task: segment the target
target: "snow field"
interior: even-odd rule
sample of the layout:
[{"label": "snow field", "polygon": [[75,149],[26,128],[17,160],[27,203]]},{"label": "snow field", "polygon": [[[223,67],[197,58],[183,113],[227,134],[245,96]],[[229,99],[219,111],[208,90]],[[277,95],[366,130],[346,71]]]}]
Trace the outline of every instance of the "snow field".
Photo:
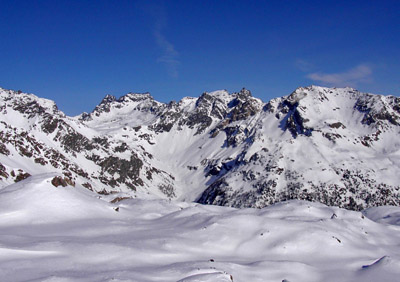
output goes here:
[{"label": "snow field", "polygon": [[241,209],[159,200],[127,199],[114,204],[109,201],[124,194],[100,196],[79,187],[55,188],[50,182],[54,174],[42,174],[27,179],[0,190],[0,281],[191,281],[243,282],[292,281],[316,282],[323,281],[396,281],[400,273],[400,228],[399,224],[400,208],[396,207],[373,208],[360,213],[303,201],[292,201],[280,203],[263,209]]}]

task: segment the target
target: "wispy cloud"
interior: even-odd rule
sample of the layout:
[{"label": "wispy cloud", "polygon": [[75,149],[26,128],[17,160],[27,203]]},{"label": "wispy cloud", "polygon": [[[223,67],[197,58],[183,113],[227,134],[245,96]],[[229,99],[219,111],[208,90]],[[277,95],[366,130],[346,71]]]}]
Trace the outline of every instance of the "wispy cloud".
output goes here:
[{"label": "wispy cloud", "polygon": [[178,51],[176,51],[175,47],[171,42],[165,35],[164,31],[167,27],[167,16],[165,8],[163,6],[152,4],[146,4],[145,9],[151,16],[154,20],[154,26],[153,33],[155,41],[162,53],[156,62],[162,63],[166,66],[168,74],[172,77],[176,78],[179,75],[178,71],[178,67],[180,63],[178,59],[179,55]]},{"label": "wispy cloud", "polygon": [[303,59],[297,59],[295,62],[295,67],[303,72],[309,72],[313,70],[314,68],[313,64]]},{"label": "wispy cloud", "polygon": [[344,72],[338,73],[330,73],[330,74],[318,72],[309,74],[306,76],[310,79],[330,86],[335,86],[339,87],[346,86],[356,86],[360,83],[371,82],[372,80],[372,69],[369,65],[365,64],[361,64],[353,68]]},{"label": "wispy cloud", "polygon": [[164,63],[167,67],[168,73],[173,77],[178,77],[178,66],[180,63],[178,59],[179,54],[175,49],[174,45],[169,41],[165,37],[162,32],[162,28],[160,27],[156,27],[154,31],[154,35],[157,43],[160,48],[163,52],[163,55],[158,58],[158,62]]}]

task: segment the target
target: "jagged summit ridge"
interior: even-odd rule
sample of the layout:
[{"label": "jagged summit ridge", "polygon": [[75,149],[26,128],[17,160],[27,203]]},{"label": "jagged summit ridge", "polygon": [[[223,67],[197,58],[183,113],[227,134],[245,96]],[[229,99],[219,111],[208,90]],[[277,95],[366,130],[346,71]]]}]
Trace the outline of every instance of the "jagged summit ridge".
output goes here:
[{"label": "jagged summit ridge", "polygon": [[[175,124],[178,129],[185,125],[191,128],[198,127],[198,134],[215,122],[228,118],[233,119],[239,119],[256,111],[261,110],[262,101],[252,97],[250,91],[243,88],[240,92],[229,94],[226,90],[222,90],[211,92],[205,92],[197,98],[186,97],[178,102],[163,103],[155,101],[153,97],[148,93],[140,94],[128,94],[118,99],[106,96],[98,106],[89,114],[84,114],[79,118],[83,121],[91,121],[96,120],[92,124],[102,123],[117,119],[132,120],[138,118],[142,124],[135,124],[127,122],[133,126],[148,125],[154,132],[160,132],[169,131]],[[257,109],[251,109],[250,104],[257,105]],[[138,112],[144,112],[141,117],[137,117]],[[238,113],[242,111],[247,112],[242,115]],[[147,116],[144,120],[142,116]]]},{"label": "jagged summit ridge", "polygon": [[11,183],[20,175],[51,171],[60,172],[95,191],[103,193],[121,192],[140,197],[159,197],[239,207],[262,207],[282,200],[305,199],[353,209],[385,204],[396,205],[400,203],[398,177],[400,162],[400,97],[363,93],[351,88],[328,88],[312,86],[297,88],[293,93],[264,103],[245,89],[231,94],[224,90],[203,93],[198,98],[186,97],[177,102],[163,103],[157,101],[148,93],[129,93],[119,98],[108,94],[91,113],[72,118],[59,111],[53,102],[32,95],[5,90],[1,92],[2,105],[0,113],[2,130],[0,138],[0,167],[2,186]]},{"label": "jagged summit ridge", "polygon": [[5,110],[7,108],[12,111],[15,111],[23,114],[28,115],[28,118],[36,115],[37,114],[50,114],[64,116],[66,115],[59,110],[55,102],[51,100],[43,98],[40,98],[33,94],[29,94],[18,91],[9,90],[0,88],[0,98],[2,102],[1,110]]}]

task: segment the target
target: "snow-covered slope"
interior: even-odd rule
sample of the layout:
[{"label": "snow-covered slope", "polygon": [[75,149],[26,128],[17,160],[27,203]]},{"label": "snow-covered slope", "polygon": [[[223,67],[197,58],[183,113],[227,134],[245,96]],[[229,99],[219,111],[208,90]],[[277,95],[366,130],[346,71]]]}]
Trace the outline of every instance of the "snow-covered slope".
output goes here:
[{"label": "snow-covered slope", "polygon": [[83,185],[88,189],[103,193],[108,193],[113,190],[133,192],[143,197],[149,194],[160,197],[166,196],[160,190],[152,187],[167,187],[172,181],[172,176],[151,166],[152,156],[137,144],[127,144],[122,133],[118,133],[114,136],[105,135],[99,130],[95,130],[87,126],[75,118],[69,117],[57,109],[54,102],[36,97],[35,95],[0,89],[0,183],[4,186],[20,180],[32,175],[49,172],[57,172],[62,173],[73,181]]},{"label": "snow-covered slope", "polygon": [[397,281],[400,274],[400,229],[399,222],[387,222],[387,218],[398,218],[400,207],[384,207],[369,209],[363,213],[297,200],[277,204],[261,209],[238,209],[162,200],[122,199],[123,194],[107,195],[96,195],[78,184],[55,187],[51,184],[58,173],[34,175],[0,190],[0,281],[158,281],[267,282],[272,281],[323,282],[387,282]]},{"label": "snow-covered slope", "polygon": [[141,197],[157,197],[237,207],[263,207],[283,200],[302,199],[358,210],[379,205],[400,205],[399,171],[400,167],[400,98],[362,93],[350,88],[325,88],[312,86],[305,88],[299,88],[290,95],[264,103],[245,89],[231,94],[223,90],[203,94],[197,98],[187,97],[178,102],[162,103],[155,101],[148,93],[140,94],[131,93],[121,97],[106,96],[92,113],[85,113],[77,117],[67,117],[57,109],[53,102],[32,95],[6,90],[0,90],[1,107],[0,112],[0,180],[3,186],[37,173],[59,172],[90,189],[104,193],[122,192]]},{"label": "snow-covered slope", "polygon": [[297,199],[315,200],[328,204],[354,209],[362,209],[369,206],[389,204],[399,205],[400,134],[400,99],[392,96],[384,96],[361,93],[350,88],[340,89],[332,89],[316,87],[298,89],[289,96],[270,101],[259,114],[257,122],[250,130],[245,148],[240,152],[244,155],[242,162],[210,185],[199,202],[238,206],[263,206],[280,200]]}]

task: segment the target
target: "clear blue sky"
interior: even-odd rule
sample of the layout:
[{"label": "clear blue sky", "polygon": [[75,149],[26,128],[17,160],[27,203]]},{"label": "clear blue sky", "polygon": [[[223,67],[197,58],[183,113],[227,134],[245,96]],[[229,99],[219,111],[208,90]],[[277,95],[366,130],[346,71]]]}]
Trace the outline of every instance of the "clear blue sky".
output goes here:
[{"label": "clear blue sky", "polygon": [[267,101],[272,98],[289,94],[296,88],[313,84],[327,86],[352,86],[362,91],[400,96],[400,1],[214,1],[100,1],[6,1],[0,0],[0,87],[33,93],[39,96],[55,100],[61,110],[70,116],[92,110],[107,93],[118,97],[129,92],[150,92],[158,101],[178,100],[185,96],[199,96],[202,92],[223,89],[233,92],[245,87],[251,90],[253,95]]}]

